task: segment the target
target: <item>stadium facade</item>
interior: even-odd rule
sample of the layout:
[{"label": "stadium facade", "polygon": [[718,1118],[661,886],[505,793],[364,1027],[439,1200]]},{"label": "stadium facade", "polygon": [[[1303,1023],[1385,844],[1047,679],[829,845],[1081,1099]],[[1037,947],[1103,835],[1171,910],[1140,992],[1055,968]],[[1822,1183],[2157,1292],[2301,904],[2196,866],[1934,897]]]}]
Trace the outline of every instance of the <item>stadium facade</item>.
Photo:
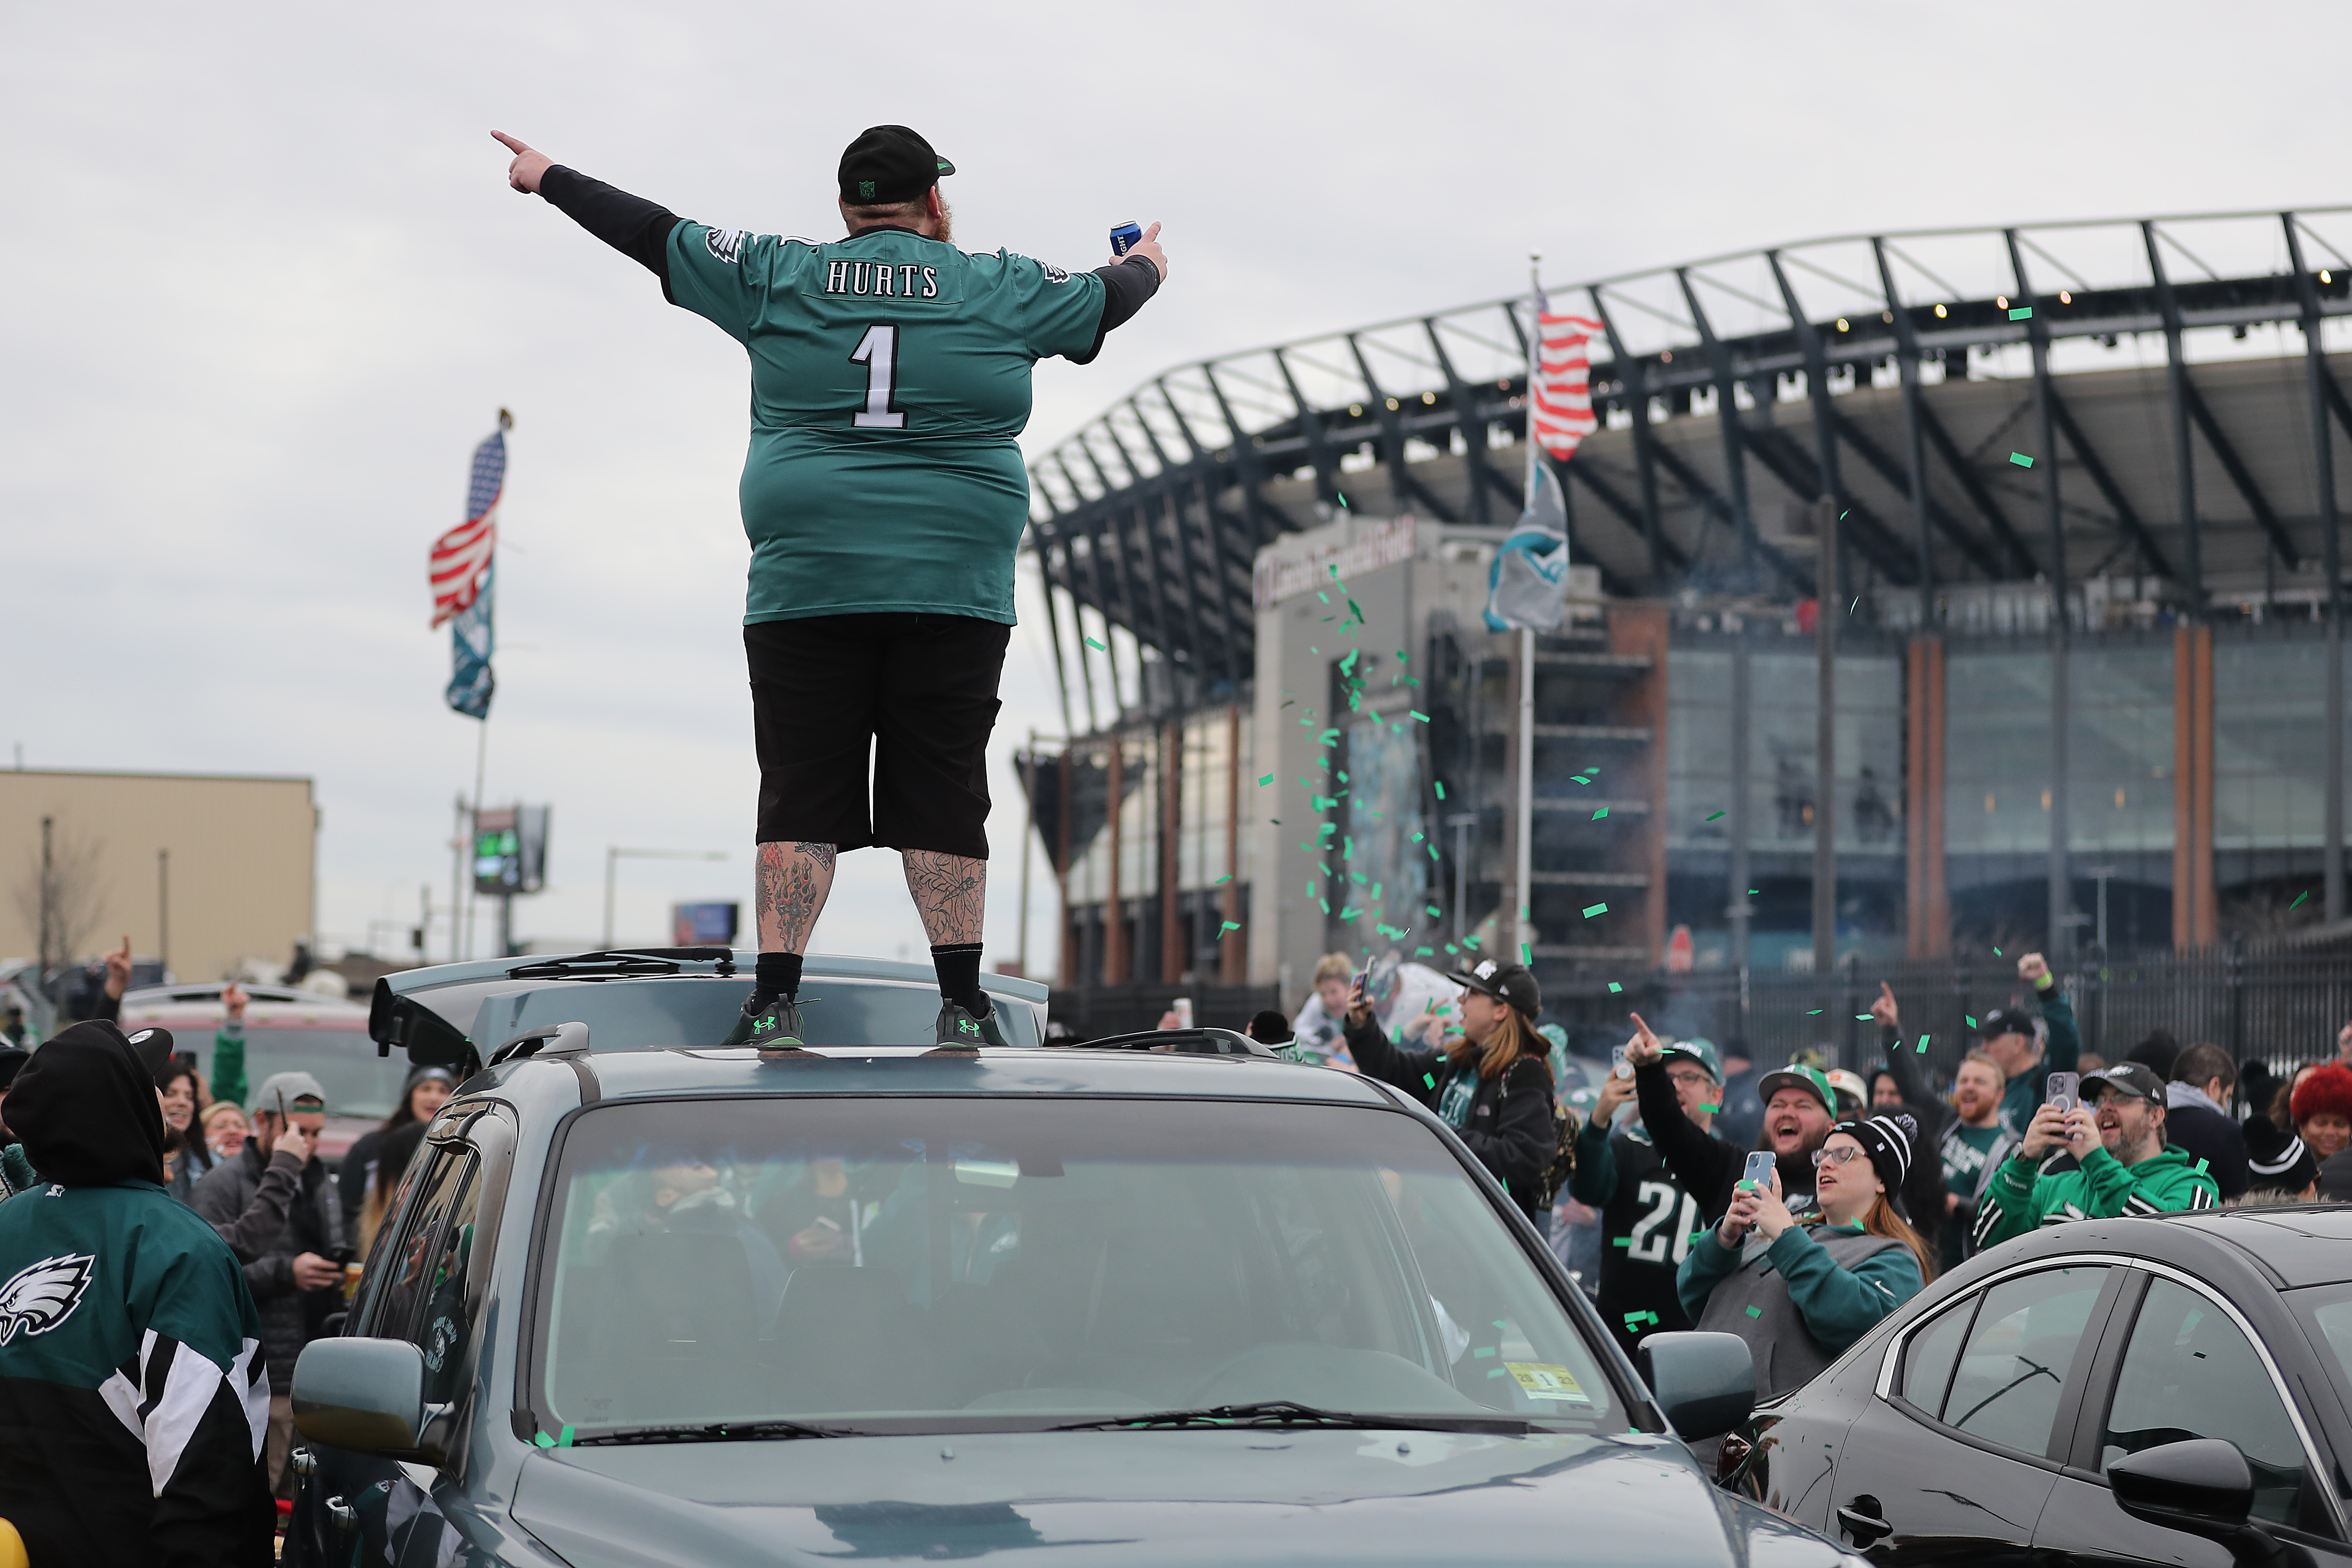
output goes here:
[{"label": "stadium facade", "polygon": [[[1805,242],[1549,290],[1554,307],[1599,321],[1591,389],[1604,423],[1557,472],[1570,503],[1571,616],[1535,647],[1533,885],[1514,889],[1518,642],[1481,621],[1488,561],[1521,505],[1529,298],[1498,300],[1205,361],[1158,377],[1036,459],[1029,550],[1042,575],[1070,739],[1024,756],[1034,818],[1062,886],[1061,984],[1083,993],[1251,984],[1295,1006],[1318,952],[1526,942],[1549,994],[1597,994],[1662,969],[1785,970],[1857,954],[1929,959],[2000,945],[2142,950],[2344,920],[2344,664],[2337,472],[2352,458],[2352,208],[1888,235]],[[1820,809],[1822,650],[1834,669],[1829,811]]]}]

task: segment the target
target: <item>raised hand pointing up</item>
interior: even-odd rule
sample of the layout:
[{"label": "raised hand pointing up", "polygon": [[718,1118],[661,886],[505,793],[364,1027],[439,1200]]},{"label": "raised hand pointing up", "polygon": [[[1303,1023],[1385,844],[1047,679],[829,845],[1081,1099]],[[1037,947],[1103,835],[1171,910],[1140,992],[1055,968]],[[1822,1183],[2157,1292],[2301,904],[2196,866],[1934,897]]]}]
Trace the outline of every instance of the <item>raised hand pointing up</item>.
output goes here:
[{"label": "raised hand pointing up", "polygon": [[541,179],[553,162],[526,143],[501,132],[492,131],[492,137],[516,154],[508,170],[510,187],[520,194],[537,194]]}]

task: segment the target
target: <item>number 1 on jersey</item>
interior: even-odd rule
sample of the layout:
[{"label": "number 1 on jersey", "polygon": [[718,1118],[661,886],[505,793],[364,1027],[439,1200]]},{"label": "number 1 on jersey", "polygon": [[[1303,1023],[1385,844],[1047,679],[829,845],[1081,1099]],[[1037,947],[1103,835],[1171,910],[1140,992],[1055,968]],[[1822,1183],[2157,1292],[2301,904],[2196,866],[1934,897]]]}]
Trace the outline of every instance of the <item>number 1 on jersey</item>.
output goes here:
[{"label": "number 1 on jersey", "polygon": [[904,429],[907,424],[906,413],[896,409],[893,403],[898,329],[894,324],[876,324],[869,326],[849,360],[868,366],[868,384],[866,406],[853,416],[853,428]]}]

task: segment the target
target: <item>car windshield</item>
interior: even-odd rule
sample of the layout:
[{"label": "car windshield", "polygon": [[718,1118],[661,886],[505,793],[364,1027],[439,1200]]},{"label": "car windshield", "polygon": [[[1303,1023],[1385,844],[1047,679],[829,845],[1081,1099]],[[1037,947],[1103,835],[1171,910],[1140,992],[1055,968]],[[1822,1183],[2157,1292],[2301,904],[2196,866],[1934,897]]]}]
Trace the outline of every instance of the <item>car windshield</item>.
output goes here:
[{"label": "car windshield", "polygon": [[546,1427],[587,1441],[646,1426],[704,1427],[779,1420],[870,1431],[1026,1428],[1290,1402],[1326,1412],[1391,1416],[1408,1426],[1535,1424],[1575,1430],[1625,1430],[1629,1415],[1563,1305],[1444,1143],[1416,1120],[1381,1109],[1200,1100],[1061,1099],[709,1099],[599,1107],[571,1124],[550,1198],[533,1375]]},{"label": "car windshield", "polygon": [[[467,1031],[485,1056],[520,1033],[569,1021],[585,1023],[598,1050],[690,1048],[716,1046],[738,1021],[751,981],[685,976],[557,981],[484,999]],[[931,1045],[941,998],[934,985],[874,979],[818,976],[807,979],[799,996],[804,1041],[812,1046]],[[1002,1002],[995,1009],[1011,1046],[1036,1046],[1034,1014],[1027,1005]]]},{"label": "car windshield", "polygon": [[276,1073],[298,1070],[313,1074],[326,1092],[328,1110],[331,1115],[378,1120],[391,1114],[409,1066],[403,1058],[379,1057],[373,1041],[362,1027],[333,1029],[273,1026],[257,1023],[247,1031],[247,1073],[253,1090]]}]

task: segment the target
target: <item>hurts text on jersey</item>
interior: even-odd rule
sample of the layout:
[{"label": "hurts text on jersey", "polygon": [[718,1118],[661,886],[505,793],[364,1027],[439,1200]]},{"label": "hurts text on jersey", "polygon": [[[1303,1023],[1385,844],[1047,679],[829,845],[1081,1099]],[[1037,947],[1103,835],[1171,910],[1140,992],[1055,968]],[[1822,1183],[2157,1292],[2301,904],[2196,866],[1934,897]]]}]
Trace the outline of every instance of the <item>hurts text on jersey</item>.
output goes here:
[{"label": "hurts text on jersey", "polygon": [[829,260],[826,265],[825,294],[841,295],[933,299],[939,295],[935,268],[917,265],[842,260]]}]

